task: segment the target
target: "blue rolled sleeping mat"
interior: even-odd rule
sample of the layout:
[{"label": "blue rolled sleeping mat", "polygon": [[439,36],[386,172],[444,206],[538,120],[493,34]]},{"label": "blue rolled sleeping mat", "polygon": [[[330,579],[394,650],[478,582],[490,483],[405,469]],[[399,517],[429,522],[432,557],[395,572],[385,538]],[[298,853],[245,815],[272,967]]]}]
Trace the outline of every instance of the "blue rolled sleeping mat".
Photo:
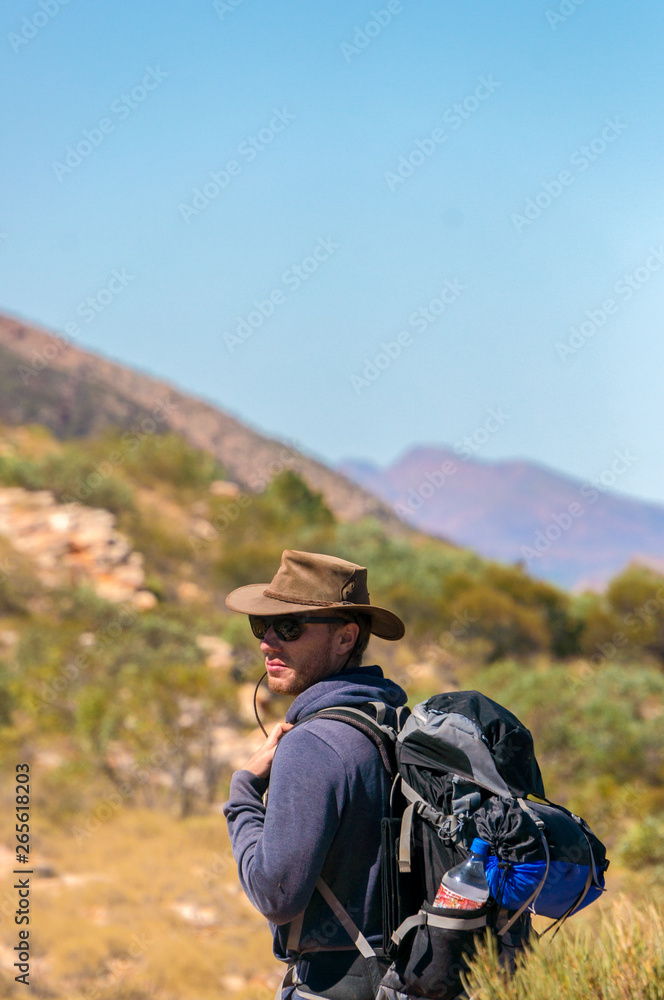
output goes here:
[{"label": "blue rolled sleeping mat", "polygon": [[490,843],[491,854],[486,861],[486,876],[492,896],[506,909],[517,910],[526,904],[533,913],[557,919],[578,911],[598,898],[604,890],[604,873],[608,865],[604,848],[584,821],[561,806],[531,797],[511,800],[491,795],[473,815],[478,836]]}]

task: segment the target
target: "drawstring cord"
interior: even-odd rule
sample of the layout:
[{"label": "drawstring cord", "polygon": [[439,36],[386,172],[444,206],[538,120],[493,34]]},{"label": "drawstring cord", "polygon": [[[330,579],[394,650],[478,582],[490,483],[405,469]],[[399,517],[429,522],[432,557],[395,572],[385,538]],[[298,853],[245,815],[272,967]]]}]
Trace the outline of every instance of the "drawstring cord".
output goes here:
[{"label": "drawstring cord", "polygon": [[[257,702],[258,692],[260,685],[267,675],[267,671],[265,671],[260,678],[255,686],[253,700],[254,713],[259,726],[266,738],[269,736],[259,716]],[[347,667],[353,652],[353,650],[351,650],[339,672],[343,672]]]},{"label": "drawstring cord", "polygon": [[268,733],[262,723],[258,713],[257,701],[258,691],[260,685],[267,675],[267,671],[265,671],[258,681],[255,687],[253,699],[253,703],[254,711],[257,722],[266,738],[268,737]]}]

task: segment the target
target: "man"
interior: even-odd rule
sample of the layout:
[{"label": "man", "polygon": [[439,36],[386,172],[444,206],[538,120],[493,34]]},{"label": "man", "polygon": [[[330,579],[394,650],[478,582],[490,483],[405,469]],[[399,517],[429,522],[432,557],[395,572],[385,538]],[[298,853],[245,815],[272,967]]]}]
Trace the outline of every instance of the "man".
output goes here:
[{"label": "man", "polygon": [[394,724],[395,710],[406,702],[406,692],[385,677],[378,666],[360,667],[370,633],[394,641],[404,636],[404,625],[394,613],[370,604],[366,568],[339,558],[287,549],[272,583],[246,586],[232,592],[225,601],[230,609],[249,615],[253,633],[259,637],[271,691],[296,696],[285,717],[243,768],[232,776],[229,800],[224,809],[242,886],[254,906],[267,917],[274,935],[274,956],[290,965],[280,996],[287,998],[327,997],[333,1000],[372,1000],[385,965],[368,954],[382,945],[380,862],[381,858],[381,818],[388,813],[391,782],[376,745],[360,731],[342,722],[321,718],[295,724],[323,708],[381,702],[385,705],[385,723]]}]

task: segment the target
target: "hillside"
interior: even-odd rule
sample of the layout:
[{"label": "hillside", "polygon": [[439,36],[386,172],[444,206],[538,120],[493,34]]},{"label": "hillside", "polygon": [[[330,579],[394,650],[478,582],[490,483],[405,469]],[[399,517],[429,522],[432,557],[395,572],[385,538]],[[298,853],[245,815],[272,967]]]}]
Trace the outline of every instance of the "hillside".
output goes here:
[{"label": "hillside", "polygon": [[168,384],[77,347],[69,336],[53,334],[0,312],[0,421],[15,425],[37,422],[48,427],[60,438],[83,437],[113,426],[136,432],[173,430],[181,434],[191,445],[215,456],[237,483],[250,491],[260,491],[280,469],[296,469],[313,490],[322,491],[331,509],[341,519],[351,521],[370,515],[399,532],[402,526],[390,507],[346,478],[298,450],[297,443],[287,444],[261,435],[227,413]]},{"label": "hillside", "polygon": [[449,449],[434,446],[413,448],[384,469],[365,461],[348,460],[340,465],[341,472],[388,503],[404,519],[421,530],[471,548],[487,558],[508,562],[522,561],[530,573],[576,591],[604,588],[609,579],[634,559],[655,560],[664,557],[664,507],[618,495],[611,490],[620,486],[620,471],[628,469],[631,455],[615,456],[609,466],[591,482],[583,482],[528,461],[484,461],[461,457]]}]

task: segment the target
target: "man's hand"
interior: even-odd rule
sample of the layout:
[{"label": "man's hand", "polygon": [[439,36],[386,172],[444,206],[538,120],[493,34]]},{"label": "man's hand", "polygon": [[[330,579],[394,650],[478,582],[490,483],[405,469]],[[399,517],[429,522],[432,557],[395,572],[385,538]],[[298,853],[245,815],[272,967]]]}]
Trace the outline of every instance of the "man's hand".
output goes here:
[{"label": "man's hand", "polygon": [[261,748],[255,752],[245,765],[243,769],[250,771],[259,777],[267,779],[270,772],[275,751],[278,743],[285,733],[292,729],[292,725],[284,722],[276,725]]}]

